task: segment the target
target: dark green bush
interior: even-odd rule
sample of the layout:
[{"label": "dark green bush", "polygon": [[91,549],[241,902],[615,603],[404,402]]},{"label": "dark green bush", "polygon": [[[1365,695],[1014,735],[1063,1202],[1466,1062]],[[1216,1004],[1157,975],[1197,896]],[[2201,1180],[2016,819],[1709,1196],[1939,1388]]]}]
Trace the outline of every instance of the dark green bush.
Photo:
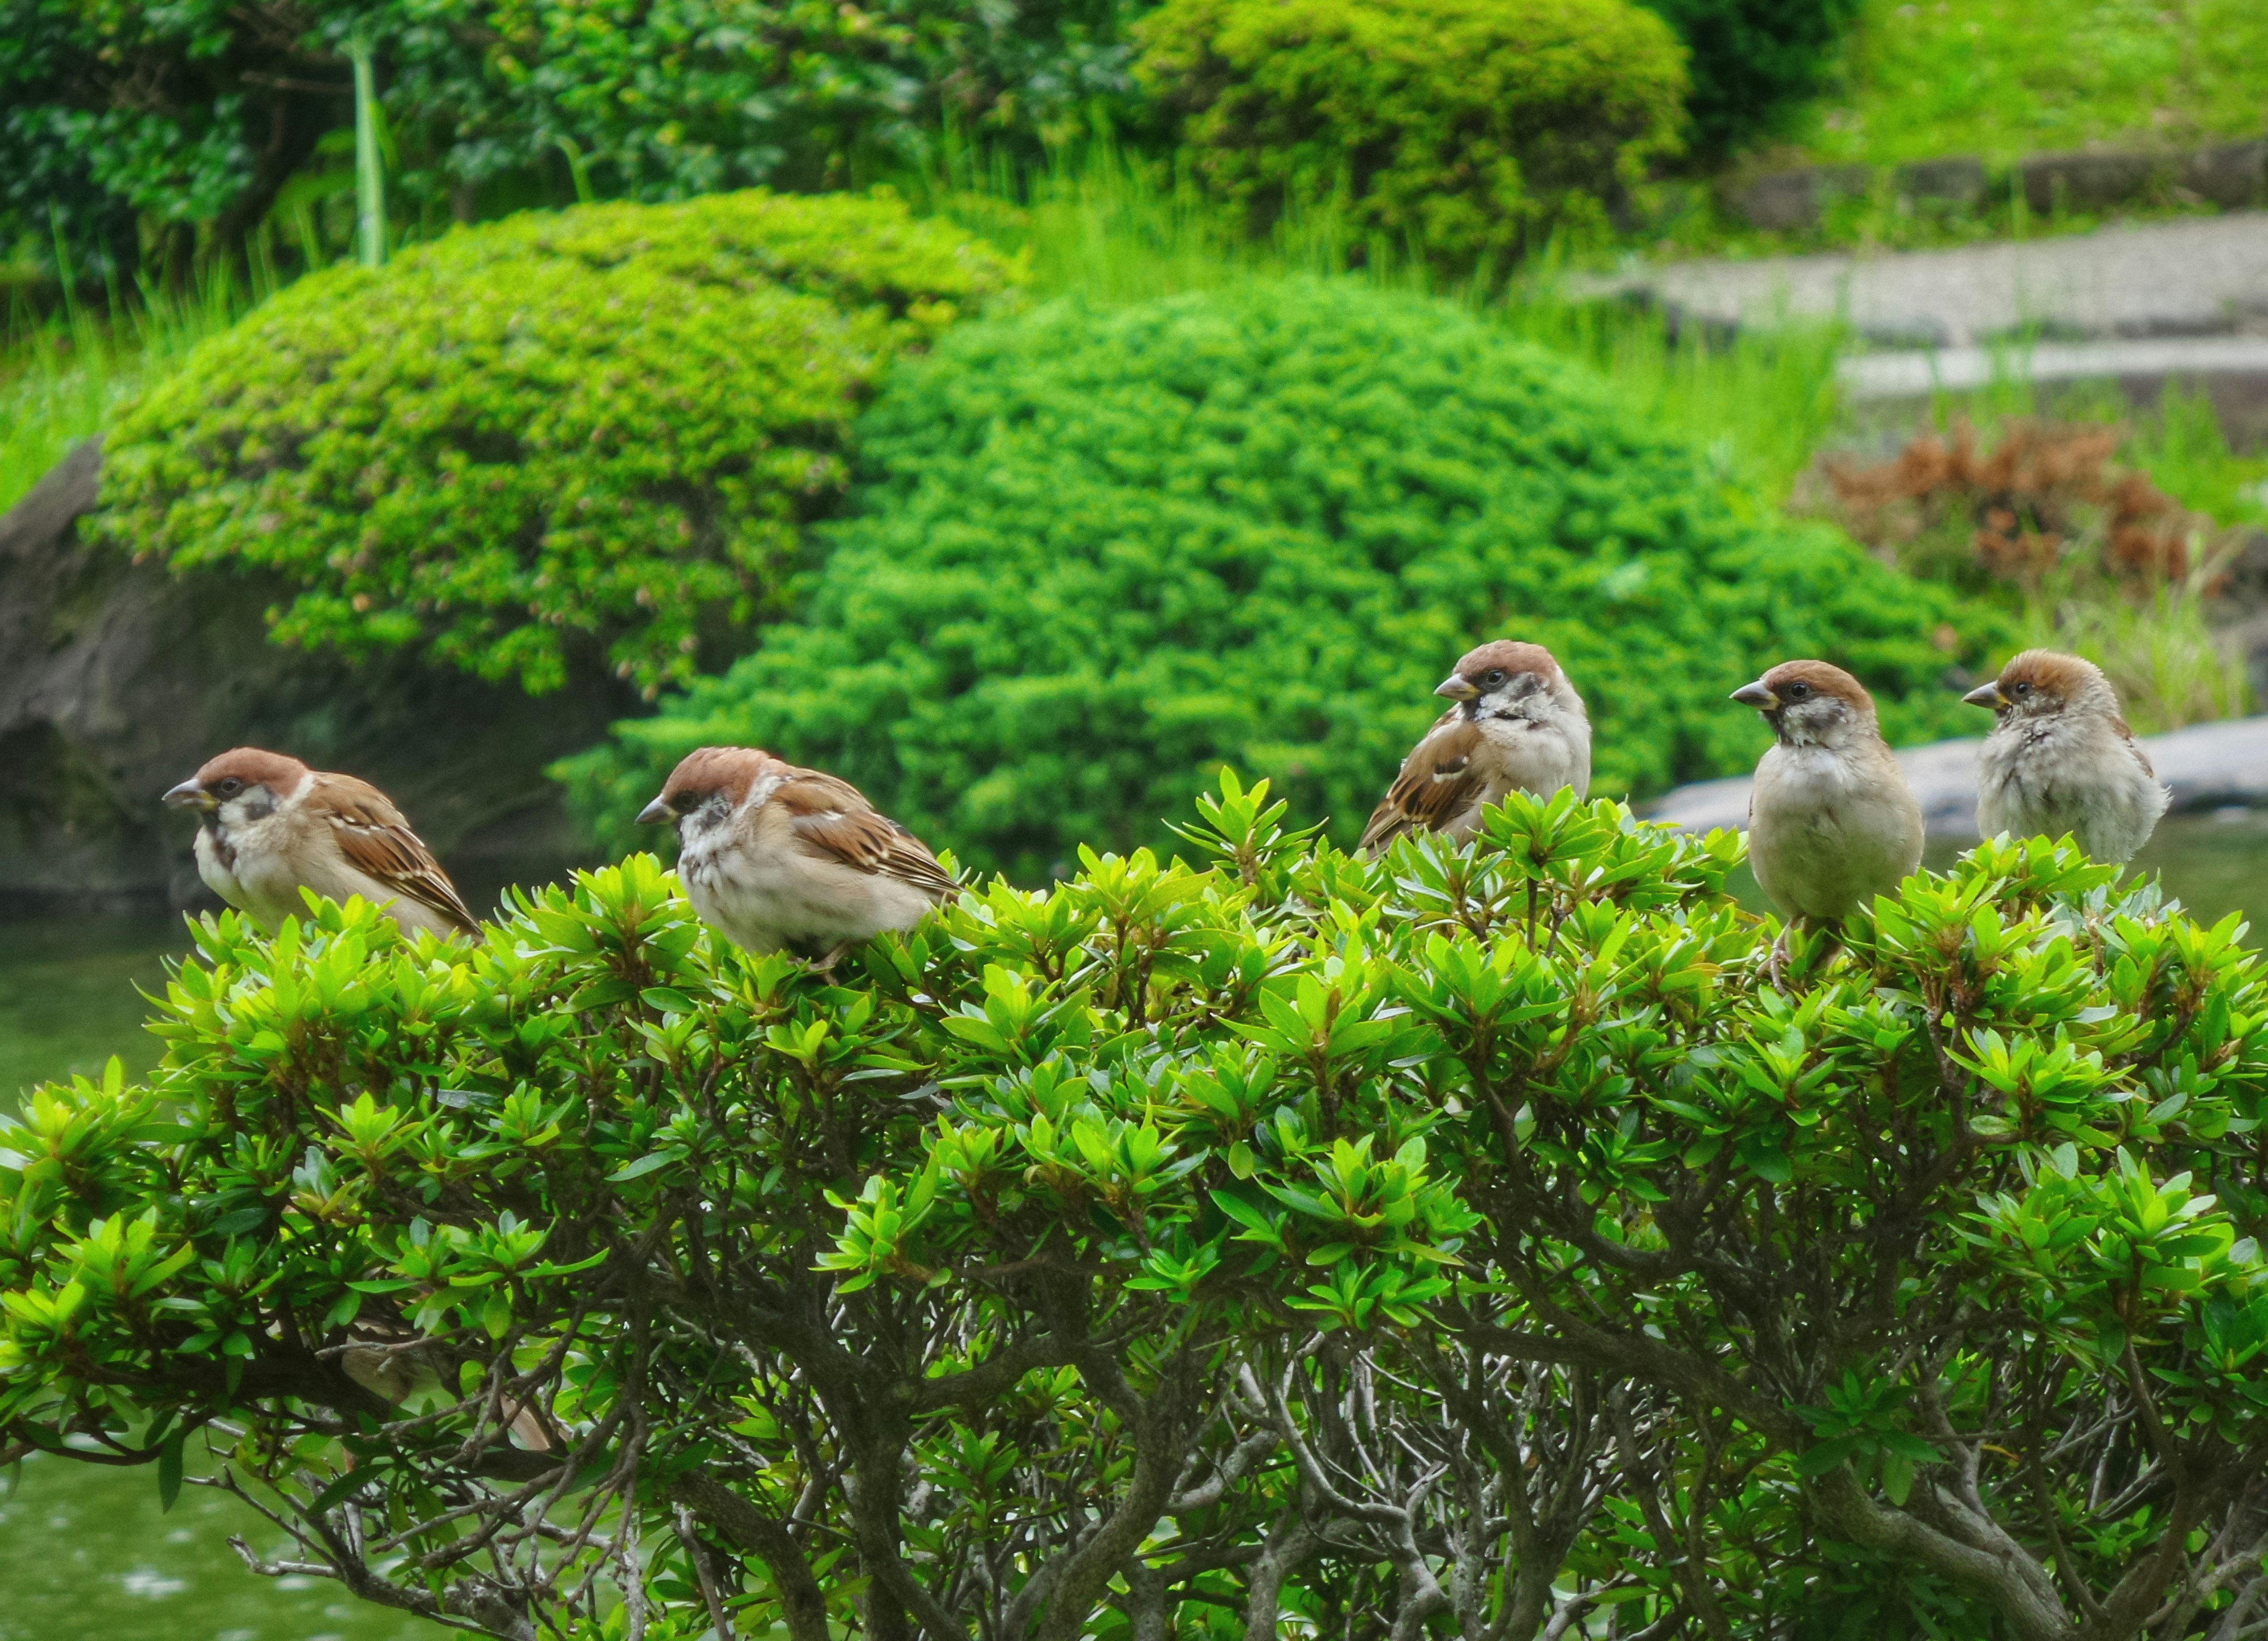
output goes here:
[{"label": "dark green bush", "polygon": [[[1375,863],[1289,847],[1259,796],[1229,789],[1207,811],[1217,869],[1110,856],[1042,895],[993,883],[829,977],[715,943],[649,857],[542,892],[475,942],[409,943],[380,913],[328,906],[269,942],[231,914],[206,923],[158,1010],[162,1068],[39,1091],[0,1133],[0,1466],[30,1449],[258,1491],[293,1539],[271,1571],[328,1571],[359,1596],[516,1640],[787,1635],[793,1641],[1270,1637],[1301,1624],[1359,1637],[1599,1635],[1747,1637],[2229,1637],[2268,1593],[2257,1546],[2268,1445],[2267,986],[2257,955],[2046,841],[1993,844],[1850,920],[1844,959],[1802,942],[1784,993],[1764,973],[1771,933],[1724,893],[1738,840],[1667,835],[1606,804],[1514,802],[1472,851],[1422,839]],[[352,1351],[392,1351],[401,1401],[374,1395]],[[545,1452],[506,1441],[515,1409],[549,1426]]]},{"label": "dark green bush", "polygon": [[1668,21],[1686,45],[1691,85],[1687,101],[1696,152],[1713,160],[1741,142],[1769,130],[1775,116],[1818,86],[1847,26],[1859,12],[1860,0],[1637,0]]},{"label": "dark green bush", "polygon": [[0,251],[46,257],[59,230],[84,270],[134,270],[149,244],[236,246],[278,203],[350,185],[350,174],[317,144],[351,121],[346,40],[357,33],[371,43],[391,130],[398,213],[428,217],[574,199],[567,148],[601,196],[666,200],[757,185],[800,189],[841,188],[929,153],[946,119],[986,140],[1035,153],[1043,140],[1081,131],[1097,107],[1138,123],[1123,18],[1140,0],[1044,0],[990,7],[951,0],[879,0],[869,5],[795,5],[775,0],[492,0],[436,7],[423,0],[308,0],[290,8],[239,6],[232,0],[0,1]]},{"label": "dark green bush", "polygon": [[1460,270],[1490,258],[1500,267],[1555,230],[1600,230],[1655,160],[1676,152],[1686,80],[1676,37],[1653,15],[1622,0],[1170,0],[1137,27],[1144,46],[1139,72],[1168,107],[1183,112],[1201,174],[1218,191],[1264,219],[1289,207],[1344,197],[1355,228]]},{"label": "dark green bush", "polygon": [[919,348],[1010,280],[1012,268],[990,248],[887,197],[796,198],[750,192],[665,208],[621,204],[524,216],[421,247],[377,273],[342,268],[300,282],[212,341],[122,418],[106,448],[103,528],[119,542],[181,565],[232,565],[277,572],[300,590],[275,618],[279,640],[356,651],[420,643],[453,665],[540,691],[558,685],[577,645],[646,687],[693,675],[705,625],[741,625],[774,607],[808,521],[832,508],[846,479],[846,431],[880,370],[896,351]]},{"label": "dark green bush", "polygon": [[[1832,656],[1875,688],[1893,737],[1926,738],[1966,726],[1944,681],[1955,595],[1888,572],[1837,534],[1770,522],[1692,449],[1640,424],[1599,380],[1448,305],[1342,284],[1293,282],[1098,314],[1068,303],[954,332],[928,362],[903,370],[858,428],[869,476],[797,620],[769,630],[760,649],[570,768],[583,811],[620,829],[682,751],[708,741],[760,743],[855,780],[888,812],[976,862],[1040,875],[1089,839],[1122,846],[1163,838],[1157,817],[1185,807],[1217,761],[1274,779],[1296,806],[1349,841],[1439,703],[1429,691],[1469,645],[1511,634],[1549,644],[1591,706],[1600,789],[1653,794],[1680,780],[1744,769],[1762,746],[1762,728],[1724,697],[1777,658]],[[1991,629],[1963,631],[1962,653],[1981,661]]]}]

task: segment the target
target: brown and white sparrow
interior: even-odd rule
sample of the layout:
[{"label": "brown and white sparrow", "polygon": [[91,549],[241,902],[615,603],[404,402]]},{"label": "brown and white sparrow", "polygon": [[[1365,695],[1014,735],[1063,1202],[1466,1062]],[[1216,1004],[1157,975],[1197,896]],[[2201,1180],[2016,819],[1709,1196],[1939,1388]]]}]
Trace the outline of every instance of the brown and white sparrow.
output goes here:
[{"label": "brown and white sparrow", "polygon": [[[350,1327],[348,1342],[326,1354],[335,1354],[346,1377],[390,1404],[403,1406],[414,1416],[460,1401],[449,1382],[455,1377],[453,1359],[436,1342],[394,1325],[359,1319]],[[499,1413],[517,1445],[532,1452],[549,1452],[554,1443],[539,1412],[533,1407],[505,1397],[499,1401]]]},{"label": "brown and white sparrow", "polygon": [[1571,787],[1580,800],[1587,795],[1591,765],[1590,730],[1583,702],[1550,652],[1540,645],[1499,640],[1470,650],[1434,692],[1454,702],[1403,761],[1400,772],[1367,824],[1359,847],[1377,854],[1407,833],[1439,831],[1462,845],[1476,836],[1483,810],[1516,788],[1543,798]]},{"label": "brown and white sparrow", "polygon": [[641,824],[674,822],[681,842],[678,874],[701,920],[744,949],[759,954],[784,950],[824,964],[885,930],[907,928],[955,892],[955,885],[926,846],[899,824],[880,814],[856,787],[835,776],[794,765],[753,748],[709,747],[681,759],[658,795],[637,817]]},{"label": "brown and white sparrow", "polygon": [[1847,672],[1818,660],[1794,660],[1781,663],[1731,695],[1733,700],[1758,709],[1776,736],[1757,764],[1751,796],[1748,854],[1758,883],[1790,920],[1830,926],[1879,894],[1889,893],[1919,864],[1925,836],[1921,810],[1896,759],[1880,734],[1874,706],[1866,690]]},{"label": "brown and white sparrow", "polygon": [[298,759],[253,748],[238,748],[211,758],[192,777],[163,795],[166,804],[200,810],[202,818],[195,846],[200,876],[222,898],[272,932],[289,915],[305,915],[302,888],[342,903],[356,894],[384,908],[406,934],[425,929],[441,935],[475,932],[475,922],[450,879],[394,804],[373,786],[349,775],[313,771]]},{"label": "brown and white sparrow", "polygon": [[2170,797],[2124,721],[2116,691],[2098,667],[2077,656],[2035,648],[2009,660],[1996,680],[1966,694],[1965,701],[1996,711],[1996,723],[1982,749],[1977,820],[1982,835],[2073,836],[2090,856],[2101,861],[2125,862],[2144,845],[2168,806]]}]

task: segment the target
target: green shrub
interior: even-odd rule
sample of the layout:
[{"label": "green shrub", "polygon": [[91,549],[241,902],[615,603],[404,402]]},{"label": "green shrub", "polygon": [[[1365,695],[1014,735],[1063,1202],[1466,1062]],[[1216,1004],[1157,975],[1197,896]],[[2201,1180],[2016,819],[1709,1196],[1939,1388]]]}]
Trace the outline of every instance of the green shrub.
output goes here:
[{"label": "green shrub", "polygon": [[1344,195],[1354,227],[1458,269],[1491,258],[1499,267],[1557,229],[1597,230],[1655,159],[1676,152],[1686,78],[1676,38],[1655,16],[1622,0],[1169,0],[1136,27],[1144,45],[1138,71],[1168,106],[1183,111],[1201,174],[1215,189],[1263,217]]},{"label": "green shrub", "polygon": [[1771,129],[1778,115],[1819,86],[1863,0],[1637,0],[1668,21],[1687,47],[1691,86],[1687,99],[1696,150],[1713,159],[1742,142]]},{"label": "green shrub", "polygon": [[347,651],[424,643],[443,662],[541,692],[562,683],[576,642],[647,688],[693,676],[704,624],[741,625],[774,607],[807,522],[832,508],[845,481],[846,429],[882,366],[899,350],[917,349],[1010,280],[1012,269],[990,249],[940,224],[916,222],[890,197],[793,198],[749,192],[671,207],[613,205],[525,216],[420,247],[378,273],[342,268],[302,281],[214,340],[122,418],[107,447],[104,529],[136,552],[158,552],[180,567],[223,565],[277,572],[298,589],[274,622],[279,640]]},{"label": "green shrub", "polygon": [[[258,1490],[292,1536],[272,1570],[332,1571],[359,1596],[516,1639],[738,1633],[789,1637],[1277,1636],[1295,1615],[1359,1615],[1357,1634],[1576,1635],[1608,1604],[1622,1635],[2104,1637],[2225,1637],[2268,1590],[2255,1544],[2268,1439],[2268,1207],[2257,1131],[2268,1106],[2268,987],[2257,955],[2046,841],[1993,844],[1851,920],[1843,960],[1803,941],[1784,993],[1764,972],[1771,933],[1724,894],[1738,840],[1667,835],[1606,804],[1514,802],[1472,851],[1422,839],[1375,863],[1288,845],[1263,797],[1228,788],[1205,811],[1218,870],[1109,856],[1042,895],[993,883],[830,976],[718,945],[647,856],[542,892],[475,942],[410,943],[369,906],[327,907],[268,942],[232,914],[206,923],[158,1010],[162,1068],[39,1091],[0,1133],[0,1463],[28,1449]],[[544,1452],[506,1441],[514,1417],[548,1426]]]},{"label": "green shrub", "polygon": [[[1466,647],[1510,634],[1549,644],[1590,705],[1601,790],[1654,793],[1681,780],[1744,769],[1762,748],[1762,728],[1724,697],[1779,657],[1834,656],[1877,689],[1891,735],[1918,739],[1964,727],[1933,634],[1962,610],[1954,595],[1889,573],[1837,535],[1768,523],[1695,452],[1625,411],[1605,384],[1448,305],[1342,284],[1293,281],[1097,313],[1067,303],[956,331],[928,362],[902,371],[858,428],[868,477],[801,611],[721,678],[703,680],[569,769],[583,811],[622,836],[674,758],[705,742],[759,743],[857,780],[887,812],[977,863],[1042,875],[1086,839],[1123,846],[1164,838],[1157,817],[1186,806],[1217,761],[1273,779],[1295,804],[1348,842],[1440,703],[1429,692]],[[1979,661],[1993,628],[1962,633]]]}]

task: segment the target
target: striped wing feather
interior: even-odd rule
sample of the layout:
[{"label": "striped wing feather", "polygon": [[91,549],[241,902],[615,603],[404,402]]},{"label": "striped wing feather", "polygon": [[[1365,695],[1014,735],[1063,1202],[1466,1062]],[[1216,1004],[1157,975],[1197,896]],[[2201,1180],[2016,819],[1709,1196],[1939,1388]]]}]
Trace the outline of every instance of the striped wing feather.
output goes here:
[{"label": "striped wing feather", "polygon": [[350,777],[335,777],[330,783],[328,817],[335,839],[347,860],[357,869],[402,898],[423,905],[468,933],[476,933],[477,923],[443,869],[393,803],[373,787]]},{"label": "striped wing feather", "polygon": [[789,811],[793,835],[805,846],[856,869],[902,881],[941,901],[952,896],[957,888],[925,845],[899,824],[876,812],[868,801],[850,782],[817,772],[799,772],[770,799]]},{"label": "striped wing feather", "polygon": [[1399,838],[1409,833],[1440,830],[1477,800],[1484,789],[1483,777],[1474,766],[1474,755],[1483,742],[1479,728],[1454,708],[1445,713],[1404,761],[1398,774],[1366,825],[1359,847],[1366,852],[1381,851]]}]

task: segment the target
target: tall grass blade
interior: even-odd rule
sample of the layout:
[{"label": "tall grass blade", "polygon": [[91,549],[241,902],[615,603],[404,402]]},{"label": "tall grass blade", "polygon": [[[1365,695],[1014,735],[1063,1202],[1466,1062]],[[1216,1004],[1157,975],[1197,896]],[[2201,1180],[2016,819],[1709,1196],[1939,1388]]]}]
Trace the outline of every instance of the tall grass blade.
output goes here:
[{"label": "tall grass blade", "polygon": [[378,110],[372,60],[367,41],[351,39],[348,48],[353,66],[358,247],[361,265],[373,270],[383,265],[386,257],[387,236],[382,164],[377,128]]}]

